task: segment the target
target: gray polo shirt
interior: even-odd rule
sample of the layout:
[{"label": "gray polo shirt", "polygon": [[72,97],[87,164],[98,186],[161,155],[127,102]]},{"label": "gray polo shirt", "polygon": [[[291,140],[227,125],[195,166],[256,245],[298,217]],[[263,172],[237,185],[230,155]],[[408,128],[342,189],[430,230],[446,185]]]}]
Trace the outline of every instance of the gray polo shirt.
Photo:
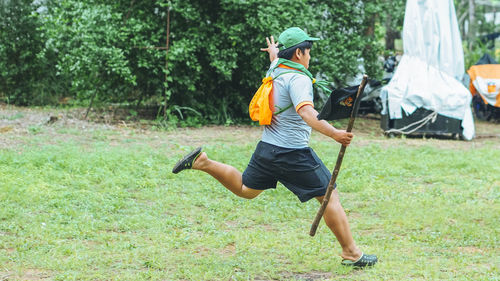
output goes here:
[{"label": "gray polo shirt", "polygon": [[293,104],[293,106],[277,115],[273,114],[272,120],[270,125],[265,125],[262,136],[262,141],[274,145],[287,148],[301,148],[308,147],[308,144],[311,132],[311,128],[300,116],[296,111],[305,104],[309,104],[313,105],[313,90],[311,78],[297,71],[278,67],[271,74],[271,69],[277,64],[277,59],[271,63],[270,69],[268,71],[267,76],[275,77],[283,72],[295,72],[279,75],[273,82],[273,99],[276,112]]}]

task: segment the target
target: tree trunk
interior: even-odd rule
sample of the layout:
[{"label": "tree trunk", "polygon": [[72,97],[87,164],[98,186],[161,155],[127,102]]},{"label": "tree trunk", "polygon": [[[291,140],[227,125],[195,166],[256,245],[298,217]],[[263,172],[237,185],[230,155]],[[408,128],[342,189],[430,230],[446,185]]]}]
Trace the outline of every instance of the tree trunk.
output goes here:
[{"label": "tree trunk", "polygon": [[469,50],[472,50],[472,47],[474,43],[476,36],[476,27],[475,8],[475,0],[469,0],[469,18],[468,31],[468,35],[467,37],[469,46]]},{"label": "tree trunk", "polygon": [[89,105],[85,114],[84,119],[86,120],[91,109],[93,105],[94,100],[96,97],[100,88],[101,84],[100,80],[98,80],[98,77],[101,75],[96,74],[95,76],[95,80],[93,81],[99,81],[96,85],[97,85],[94,91],[94,93],[92,97],[91,98]]},{"label": "tree trunk", "polygon": [[375,24],[377,17],[378,19],[378,14],[374,14],[371,18],[367,20],[365,24],[366,28],[365,29],[364,34],[369,37],[374,37],[375,29]]},{"label": "tree trunk", "polygon": [[385,49],[394,51],[395,49],[395,40],[400,38],[400,32],[397,31],[392,28],[392,17],[390,13],[388,13],[387,18],[385,24],[386,31],[385,38]]},{"label": "tree trunk", "polygon": [[456,9],[457,15],[458,24],[460,29],[461,34],[461,38],[464,40],[466,40],[467,36],[465,27],[466,19],[468,15],[467,4],[463,1],[459,1],[459,3]]},{"label": "tree trunk", "polygon": [[93,105],[94,100],[97,95],[98,91],[99,90],[95,89],[93,96],[92,96],[88,107],[85,114],[84,119],[86,120],[91,109]]},{"label": "tree trunk", "polygon": [[167,15],[167,27],[166,44],[165,65],[165,98],[163,111],[163,115],[166,120],[167,114],[167,104],[169,100],[168,87],[168,53],[169,49],[170,29],[170,10],[171,8],[169,4]]}]

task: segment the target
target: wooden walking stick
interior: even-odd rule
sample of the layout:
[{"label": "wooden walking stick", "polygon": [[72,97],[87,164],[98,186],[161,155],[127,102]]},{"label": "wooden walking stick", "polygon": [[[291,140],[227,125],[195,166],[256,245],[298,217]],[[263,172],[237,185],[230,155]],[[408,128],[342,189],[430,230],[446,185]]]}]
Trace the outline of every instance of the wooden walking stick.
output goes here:
[{"label": "wooden walking stick", "polygon": [[[345,151],[347,147],[343,144],[340,150],[335,167],[328,185],[327,190],[325,195],[321,206],[312,224],[310,231],[310,236],[314,236],[316,232],[317,228],[327,206],[332,193],[333,189],[335,183],[341,166]],[[355,102],[351,114],[347,129],[346,130],[347,132],[351,132],[359,106],[361,100],[361,96],[363,92],[366,85],[368,76],[364,75],[361,83],[358,89]]]}]

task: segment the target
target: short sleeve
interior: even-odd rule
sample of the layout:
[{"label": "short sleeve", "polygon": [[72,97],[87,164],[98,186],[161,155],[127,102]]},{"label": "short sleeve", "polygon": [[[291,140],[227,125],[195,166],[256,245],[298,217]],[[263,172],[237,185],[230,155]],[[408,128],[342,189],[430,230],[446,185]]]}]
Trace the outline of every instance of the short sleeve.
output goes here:
[{"label": "short sleeve", "polygon": [[277,57],[276,59],[272,61],[266,74],[266,76],[270,76],[273,70],[276,66],[278,62],[279,59]]},{"label": "short sleeve", "polygon": [[314,98],[313,93],[313,88],[311,79],[305,75],[299,74],[295,74],[290,80],[289,89],[290,97],[294,107],[297,112],[302,106],[306,105],[310,105],[314,106],[313,102]]}]

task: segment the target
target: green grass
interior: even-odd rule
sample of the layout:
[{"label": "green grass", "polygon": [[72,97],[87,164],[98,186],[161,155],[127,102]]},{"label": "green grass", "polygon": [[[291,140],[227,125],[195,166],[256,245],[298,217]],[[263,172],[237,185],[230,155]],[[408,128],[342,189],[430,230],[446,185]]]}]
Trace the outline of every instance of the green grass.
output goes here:
[{"label": "green grass", "polygon": [[[182,135],[169,132],[154,132],[158,136],[143,135],[139,132],[95,131],[87,133],[61,128],[58,133],[67,134],[67,138],[53,139],[42,129],[22,137],[23,145],[0,151],[0,279],[107,280],[315,280],[336,279],[359,280],[499,280],[500,223],[500,152],[496,141],[473,149],[437,148],[430,144],[406,146],[402,139],[390,140],[377,139],[379,144],[361,145],[354,144],[348,148],[338,181],[342,204],[347,211],[355,239],[365,252],[378,254],[381,263],[369,270],[351,270],[340,265],[340,246],[323,222],[314,238],[308,236],[310,224],[319,206],[314,200],[303,204],[282,186],[264,193],[254,200],[239,199],[207,175],[193,170],[174,175],[169,172],[176,160],[195,146],[187,144]],[[214,138],[200,128],[198,134],[207,137],[204,147],[210,157],[231,164],[242,171],[246,166],[257,140],[238,141],[231,138]],[[328,167],[333,168],[339,146],[315,136],[310,144]]]},{"label": "green grass", "polygon": [[10,121],[22,118],[24,117],[24,114],[22,113],[15,113],[17,114],[7,115],[0,115],[0,120],[8,120]]}]

